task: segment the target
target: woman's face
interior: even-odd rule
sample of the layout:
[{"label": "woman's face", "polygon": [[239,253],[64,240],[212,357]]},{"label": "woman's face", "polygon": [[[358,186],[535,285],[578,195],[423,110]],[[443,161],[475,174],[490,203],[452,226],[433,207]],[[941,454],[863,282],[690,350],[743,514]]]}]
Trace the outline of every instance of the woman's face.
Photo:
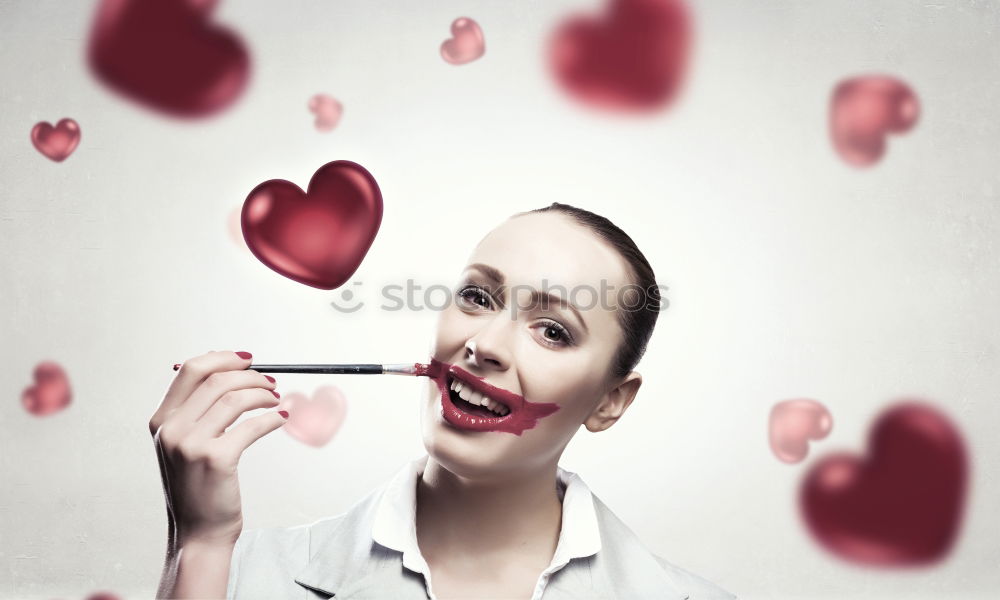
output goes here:
[{"label": "woman's face", "polygon": [[[559,408],[519,435],[501,431],[472,431],[452,424],[442,416],[442,394],[434,378],[427,378],[421,414],[423,440],[429,454],[451,472],[470,478],[516,476],[518,472],[555,464],[567,443],[583,424],[595,432],[611,425],[631,401],[642,379],[633,371],[624,387],[608,379],[610,361],[623,338],[615,308],[615,296],[628,282],[625,262],[612,247],[567,216],[552,212],[514,216],[490,232],[472,252],[447,308],[440,313],[432,358],[458,367],[496,387],[523,396],[527,402],[555,404]],[[543,289],[554,295],[547,300],[532,293],[544,294]]]}]

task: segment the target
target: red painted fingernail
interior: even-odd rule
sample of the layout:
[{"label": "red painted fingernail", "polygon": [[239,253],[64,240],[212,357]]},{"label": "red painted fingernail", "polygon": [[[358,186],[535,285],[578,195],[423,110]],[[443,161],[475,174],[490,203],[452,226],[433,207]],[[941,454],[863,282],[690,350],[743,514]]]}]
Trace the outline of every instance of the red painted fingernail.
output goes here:
[{"label": "red painted fingernail", "polygon": [[173,370],[178,371],[181,366],[181,364],[179,363],[173,365]]},{"label": "red painted fingernail", "polygon": [[277,412],[284,418],[286,419],[289,417],[289,413],[286,411],[282,410]]},{"label": "red painted fingernail", "polygon": [[252,354],[248,352],[244,351],[240,351],[235,353],[243,359],[250,359],[252,358]]},{"label": "red painted fingernail", "polygon": [[274,378],[267,375],[265,375],[265,378],[269,380],[270,382],[274,383],[275,381],[275,379]]},{"label": "red painted fingernail", "polygon": [[280,398],[280,394],[275,391],[271,390],[271,392],[275,397],[276,398]]}]

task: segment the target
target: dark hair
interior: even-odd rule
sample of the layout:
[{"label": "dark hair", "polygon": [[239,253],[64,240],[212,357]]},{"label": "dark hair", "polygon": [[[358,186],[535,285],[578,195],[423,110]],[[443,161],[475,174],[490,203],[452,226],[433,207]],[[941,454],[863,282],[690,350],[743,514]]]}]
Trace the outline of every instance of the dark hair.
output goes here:
[{"label": "dark hair", "polygon": [[617,307],[619,324],[623,334],[623,340],[612,359],[609,375],[615,379],[624,377],[635,367],[644,354],[662,306],[660,293],[652,267],[630,236],[608,219],[589,211],[563,203],[554,202],[549,206],[515,214],[514,216],[553,211],[567,215],[590,230],[612,246],[626,262],[632,285],[630,290],[633,300],[638,293],[641,304],[621,300],[625,306],[637,309]]}]

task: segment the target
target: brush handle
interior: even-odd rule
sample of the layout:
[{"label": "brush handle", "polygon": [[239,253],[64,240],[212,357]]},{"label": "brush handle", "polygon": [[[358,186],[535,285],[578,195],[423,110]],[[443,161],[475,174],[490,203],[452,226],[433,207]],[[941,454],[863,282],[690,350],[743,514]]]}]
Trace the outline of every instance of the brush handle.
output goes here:
[{"label": "brush handle", "polygon": [[382,365],[378,364],[268,364],[260,365],[252,364],[247,368],[263,373],[289,373],[312,374],[382,374]]},{"label": "brush handle", "polygon": [[247,368],[263,373],[289,373],[312,374],[381,374],[416,375],[416,369],[413,363],[406,364],[299,364],[277,365],[256,365],[252,364]]},{"label": "brush handle", "polygon": [[[380,374],[417,375],[417,363],[400,363],[398,364],[268,364],[252,364],[247,368],[263,373],[327,374]],[[173,365],[176,372],[180,367],[180,363]]]}]

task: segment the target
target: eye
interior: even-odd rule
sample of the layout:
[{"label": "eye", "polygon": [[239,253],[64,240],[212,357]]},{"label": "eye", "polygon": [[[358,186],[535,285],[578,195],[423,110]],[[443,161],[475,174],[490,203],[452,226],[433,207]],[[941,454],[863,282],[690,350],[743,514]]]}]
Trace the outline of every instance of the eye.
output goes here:
[{"label": "eye", "polygon": [[459,290],[456,295],[462,303],[468,304],[471,303],[483,308],[490,308],[492,304],[491,298],[483,289],[478,286],[472,285],[468,285]]},{"label": "eye", "polygon": [[559,347],[573,345],[573,339],[568,330],[562,325],[556,321],[546,320],[541,323],[537,328],[542,330],[543,343],[552,346]]}]

